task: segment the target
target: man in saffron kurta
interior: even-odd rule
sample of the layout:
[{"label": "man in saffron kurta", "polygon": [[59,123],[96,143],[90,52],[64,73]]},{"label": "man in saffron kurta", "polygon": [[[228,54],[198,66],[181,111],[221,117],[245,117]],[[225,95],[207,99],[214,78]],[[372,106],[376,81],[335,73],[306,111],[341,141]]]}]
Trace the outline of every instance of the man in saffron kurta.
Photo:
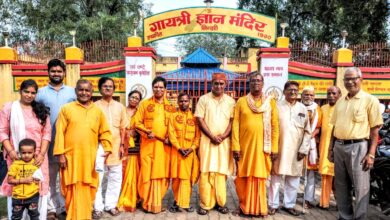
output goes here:
[{"label": "man in saffron kurta", "polygon": [[322,116],[321,110],[319,105],[315,101],[315,90],[313,86],[304,86],[302,93],[302,102],[305,106],[308,112],[309,120],[310,125],[312,133],[310,143],[310,149],[307,157],[305,158],[304,163],[307,168],[306,182],[304,198],[305,202],[305,208],[312,208],[315,201],[315,173],[318,169],[318,163],[317,136],[318,136],[321,124]]},{"label": "man in saffron kurta", "polygon": [[67,214],[67,220],[91,219],[92,207],[94,201],[99,180],[97,172],[95,170],[95,164],[98,142],[102,143],[105,152],[104,157],[108,156],[111,152],[112,148],[111,144],[112,140],[110,129],[103,112],[91,101],[92,93],[92,85],[89,81],[81,79],[77,82],[76,89],[77,101],[72,102],[65,105],[61,108],[56,125],[56,139],[53,154],[59,156],[59,161],[61,169],[60,175],[61,183],[61,192],[65,199],[65,203]]},{"label": "man in saffron kurta", "polygon": [[333,183],[334,169],[334,164],[328,160],[328,154],[333,127],[330,123],[334,109],[334,106],[341,95],[341,91],[337,86],[332,86],[327,89],[327,98],[328,104],[321,107],[322,114],[321,129],[320,143],[319,150],[319,172],[321,175],[321,193],[319,206],[326,209],[329,208],[330,195],[332,190]]},{"label": "man in saffron kurta", "polygon": [[262,94],[263,82],[263,77],[258,72],[250,77],[250,94],[239,99],[235,107],[232,129],[232,144],[233,156],[238,162],[238,172],[235,181],[236,189],[240,204],[240,212],[246,215],[260,215],[265,216],[268,214],[266,188],[266,180],[270,174],[271,168],[271,155],[276,155],[278,151],[279,128],[278,113],[275,100],[272,95],[266,97]]},{"label": "man in saffron kurta", "polygon": [[200,131],[198,127],[194,116],[189,108],[190,99],[188,95],[182,92],[178,97],[179,111],[171,115],[168,127],[169,131],[169,138],[172,144],[171,159],[171,168],[172,188],[175,200],[174,204],[170,207],[169,211],[174,212],[179,211],[179,207],[184,209],[188,212],[193,212],[194,210],[190,205],[190,201],[193,184],[196,182],[199,175],[199,161],[195,150],[199,147]]},{"label": "man in saffron kurta", "polygon": [[220,213],[225,214],[230,211],[225,207],[226,199],[226,180],[227,176],[232,174],[233,168],[233,163],[230,146],[230,138],[231,126],[233,119],[233,114],[235,102],[234,99],[223,93],[226,86],[226,76],[222,73],[214,73],[212,80],[212,91],[200,97],[196,107],[195,117],[197,117],[199,125],[202,131],[199,150],[200,164],[200,174],[199,187],[200,207],[197,214],[206,215],[210,209],[215,207]]},{"label": "man in saffron kurta", "polygon": [[140,105],[135,116],[135,126],[141,135],[140,157],[141,165],[141,171],[138,183],[138,189],[140,197],[143,201],[142,205],[144,210],[147,212],[158,213],[162,211],[162,200],[169,186],[169,168],[171,147],[169,146],[168,131],[168,122],[171,113],[175,112],[175,107],[169,103],[165,96],[166,80],[161,77],[156,77],[152,83],[153,92],[154,96],[140,103]]}]

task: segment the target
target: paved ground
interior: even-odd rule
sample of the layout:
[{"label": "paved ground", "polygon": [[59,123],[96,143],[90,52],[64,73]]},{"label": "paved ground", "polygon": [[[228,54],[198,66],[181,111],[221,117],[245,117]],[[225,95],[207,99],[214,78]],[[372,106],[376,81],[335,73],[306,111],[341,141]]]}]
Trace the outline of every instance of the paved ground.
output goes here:
[{"label": "paved ground", "polygon": [[[204,216],[198,215],[196,212],[188,213],[184,211],[179,213],[171,213],[167,211],[157,214],[147,214],[139,210],[133,213],[123,213],[119,216],[114,218],[106,213],[103,219],[114,219],[118,220],[121,219],[150,220],[169,220],[173,219],[180,220],[226,220],[230,219],[232,220],[247,219],[249,218],[237,217],[230,213],[225,215],[214,210],[210,211],[208,215]],[[320,220],[333,220],[337,219],[337,212],[335,208],[335,202],[332,197],[331,205],[334,211],[327,211],[316,208],[307,210],[305,214],[298,217],[293,217],[286,212],[282,211],[273,216],[269,216],[264,219],[271,220],[291,220],[295,219]],[[232,211],[236,210],[238,206],[238,200],[234,184],[233,179],[229,178],[228,183],[227,204],[228,208]],[[390,217],[382,215],[377,207],[371,206],[369,210],[369,220],[381,220],[390,219]],[[168,210],[169,205],[173,203],[173,196],[172,191],[169,191],[165,197],[163,203]],[[191,205],[195,207],[199,204],[197,194],[197,187],[194,187],[194,190],[191,201]],[[297,209],[302,211],[302,193],[298,194],[298,202]],[[320,181],[317,181],[316,199],[318,201],[320,194],[319,185]],[[303,185],[301,184],[300,193],[303,192]],[[251,218],[255,220],[260,218]]]},{"label": "paved ground", "polygon": [[[225,215],[221,214],[214,210],[211,210],[207,216],[199,216],[196,212],[190,213],[185,212],[174,213],[174,214],[167,211],[157,214],[147,214],[140,210],[133,213],[123,213],[115,218],[106,213],[102,219],[107,220],[109,219],[118,220],[169,220],[173,219],[180,220],[230,220],[248,219],[250,218],[236,217],[230,213]],[[337,219],[337,212],[334,207],[336,203],[332,197],[331,204],[333,211],[327,211],[316,208],[307,210],[305,214],[298,217],[293,217],[285,212],[280,210],[275,216],[269,216],[264,219],[271,220],[293,220],[298,219],[313,220],[333,220]],[[235,190],[233,179],[229,178],[228,183],[227,204],[228,208],[232,211],[236,210],[238,206],[238,199]],[[377,207],[373,206],[370,206],[369,213],[369,220],[390,220],[390,217],[382,215]],[[173,203],[173,196],[172,191],[169,191],[165,197],[163,203],[168,210],[169,205]],[[192,197],[191,206],[197,207],[198,202],[197,191],[197,187],[194,187],[194,191]],[[299,193],[296,209],[302,210],[302,193]],[[316,198],[318,200],[320,193],[318,185],[320,181],[317,181]],[[302,192],[303,186],[301,183],[300,192]],[[62,215],[60,219],[65,219]],[[260,218],[251,218],[255,220]]]}]

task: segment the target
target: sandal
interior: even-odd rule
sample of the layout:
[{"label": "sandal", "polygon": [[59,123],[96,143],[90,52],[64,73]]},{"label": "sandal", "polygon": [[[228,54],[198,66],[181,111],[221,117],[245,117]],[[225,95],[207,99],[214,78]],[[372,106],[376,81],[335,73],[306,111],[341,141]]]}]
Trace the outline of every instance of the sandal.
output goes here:
[{"label": "sandal", "polygon": [[288,208],[282,207],[282,211],[283,210],[290,214],[291,215],[295,216],[299,216],[300,214],[298,211],[293,208]]},{"label": "sandal", "polygon": [[101,211],[94,210],[92,214],[92,219],[96,219],[95,220],[99,219],[103,217],[103,212]]},{"label": "sandal", "polygon": [[277,210],[276,208],[269,208],[268,214],[271,215],[271,216],[276,214]]},{"label": "sandal", "polygon": [[194,208],[191,206],[188,208],[184,208],[185,211],[190,212],[194,212]]},{"label": "sandal", "polygon": [[169,208],[169,212],[174,213],[175,213],[179,211],[179,206],[175,205],[177,204],[175,203]]},{"label": "sandal", "polygon": [[242,211],[240,208],[232,212],[232,215],[238,217],[246,217],[246,216]]},{"label": "sandal", "polygon": [[229,209],[225,206],[223,206],[223,207],[218,205],[216,208],[218,212],[222,213],[220,214],[225,214],[229,213]]},{"label": "sandal", "polygon": [[112,216],[116,216],[120,215],[121,212],[119,211],[117,207],[114,208],[107,211],[106,212],[110,214]]},{"label": "sandal", "polygon": [[314,204],[313,206],[309,201],[305,201],[304,206],[305,209],[310,209],[314,208]]},{"label": "sandal", "polygon": [[202,208],[199,208],[197,212],[199,215],[207,215],[209,211]]},{"label": "sandal", "polygon": [[47,215],[47,220],[57,220],[58,219],[56,213],[54,212],[49,212]]}]

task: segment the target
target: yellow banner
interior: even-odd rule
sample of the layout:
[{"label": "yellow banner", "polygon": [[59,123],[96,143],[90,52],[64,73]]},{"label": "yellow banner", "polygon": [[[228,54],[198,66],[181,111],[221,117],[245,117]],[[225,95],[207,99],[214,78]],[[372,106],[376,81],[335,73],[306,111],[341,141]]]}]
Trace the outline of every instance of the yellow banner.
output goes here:
[{"label": "yellow banner", "polygon": [[374,95],[390,95],[390,80],[369,80],[365,79],[367,80],[363,80],[363,84],[362,86],[364,91]]},{"label": "yellow banner", "polygon": [[19,77],[14,77],[14,89],[15,91],[19,90],[21,84],[24,80],[31,79],[35,81],[38,85],[38,88],[40,88],[48,85],[49,81],[49,78],[46,76],[36,77],[38,76],[17,76]]},{"label": "yellow banner", "polygon": [[151,16],[144,19],[144,44],[165,38],[181,35],[195,33],[218,33],[239,35],[256,39],[271,43],[275,43],[276,33],[276,18],[241,10],[224,8],[207,8],[201,7],[199,8],[184,8],[165,12]]},{"label": "yellow banner", "polygon": [[294,80],[298,82],[300,86],[299,92],[300,94],[305,86],[313,86],[315,89],[315,93],[318,94],[326,94],[327,92],[328,87],[335,85],[333,80]]}]

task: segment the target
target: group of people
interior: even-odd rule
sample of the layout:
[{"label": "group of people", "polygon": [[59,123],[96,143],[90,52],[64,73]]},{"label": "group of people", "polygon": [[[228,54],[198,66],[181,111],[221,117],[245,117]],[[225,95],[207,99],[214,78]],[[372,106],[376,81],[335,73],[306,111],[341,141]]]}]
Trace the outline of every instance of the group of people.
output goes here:
[{"label": "group of people", "polygon": [[[98,86],[102,99],[92,102],[93,87],[90,81],[83,79],[78,80],[75,90],[63,84],[67,67],[59,60],[53,59],[48,64],[49,85],[39,89],[34,80],[25,80],[20,87],[20,100],[5,104],[0,113],[0,140],[3,144],[9,172],[2,186],[2,193],[8,196],[8,219],[22,219],[24,208],[31,219],[57,219],[59,213],[66,213],[66,219],[100,219],[105,211],[116,217],[122,211],[133,211],[141,207],[145,212],[158,213],[166,210],[161,203],[170,185],[174,195],[174,203],[170,204],[169,211],[173,213],[183,211],[192,212],[196,210],[191,205],[192,188],[197,182],[199,190],[199,201],[198,214],[205,215],[212,209],[224,214],[230,211],[226,206],[227,194],[226,183],[228,176],[233,175],[240,206],[233,214],[256,216],[274,215],[279,210],[279,188],[284,182],[284,199],[282,209],[295,217],[300,214],[295,208],[301,175],[305,179],[304,208],[312,208],[315,202],[315,172],[320,172],[322,179],[322,189],[319,206],[328,209],[331,191],[335,193],[340,219],[365,219],[367,214],[369,191],[369,170],[373,165],[379,128],[383,124],[377,99],[361,90],[362,76],[359,68],[348,68],[345,73],[344,84],[349,94],[342,97],[339,87],[332,86],[327,89],[327,104],[321,107],[314,102],[315,92],[313,87],[305,87],[301,95],[301,103],[298,99],[299,85],[296,81],[287,81],[283,91],[284,99],[278,102],[274,94],[263,94],[264,78],[259,72],[249,76],[250,93],[236,101],[224,93],[227,82],[224,73],[213,73],[211,92],[200,97],[193,114],[190,108],[192,98],[187,93],[180,93],[177,98],[177,107],[166,98],[166,79],[157,76],[152,82],[153,96],[141,102],[142,94],[135,90],[129,93],[127,107],[114,100],[115,83],[112,78],[102,77],[99,81]],[[107,178],[106,190],[103,196],[103,175]],[[352,191],[354,192],[356,206],[352,206]],[[267,191],[267,180],[271,181]]]}]

